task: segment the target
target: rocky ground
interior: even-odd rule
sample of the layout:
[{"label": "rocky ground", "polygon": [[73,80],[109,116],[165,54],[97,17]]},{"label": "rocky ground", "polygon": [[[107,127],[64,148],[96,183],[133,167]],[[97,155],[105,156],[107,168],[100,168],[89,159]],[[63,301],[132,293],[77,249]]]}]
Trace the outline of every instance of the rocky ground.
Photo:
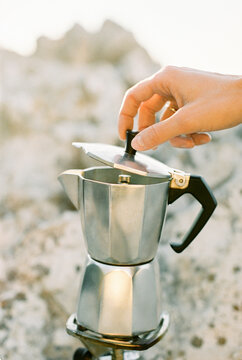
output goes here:
[{"label": "rocky ground", "polygon": [[[80,274],[86,254],[80,230],[80,221],[57,181],[57,175],[65,169],[87,167],[92,163],[71,146],[72,141],[89,141],[119,144],[116,126],[118,110],[125,90],[131,85],[157,70],[159,66],[152,61],[146,51],[137,43],[132,35],[114,23],[107,20],[97,34],[89,34],[77,24],[59,40],[39,39],[35,53],[29,57],[23,57],[5,50],[0,50],[2,83],[0,135],[0,156],[1,162],[0,193],[0,355],[6,360],[68,360],[79,342],[66,335],[65,324],[67,317],[75,310]],[[171,313],[171,325],[168,334],[158,345],[142,354],[144,360],[242,360],[242,267],[241,263],[242,244],[241,240],[242,220],[241,188],[242,179],[240,166],[242,132],[240,127],[214,134],[213,143],[190,151],[173,149],[167,143],[154,152],[155,157],[171,166],[204,176],[211,186],[218,201],[218,206],[212,219],[190,247],[183,254],[177,255],[170,248],[167,243],[180,237],[188,228],[197,209],[196,205],[188,199],[180,200],[170,207],[159,251],[162,297],[162,307]]]}]

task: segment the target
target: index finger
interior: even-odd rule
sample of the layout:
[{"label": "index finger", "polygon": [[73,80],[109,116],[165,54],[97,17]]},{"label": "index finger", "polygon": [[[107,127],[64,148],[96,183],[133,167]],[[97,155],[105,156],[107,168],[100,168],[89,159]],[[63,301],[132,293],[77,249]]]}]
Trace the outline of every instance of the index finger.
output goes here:
[{"label": "index finger", "polygon": [[130,129],[131,131],[133,128],[133,119],[137,113],[141,103],[151,98],[155,93],[155,92],[152,86],[152,79],[148,78],[140,82],[128,90],[126,93],[121,106],[119,116],[119,134],[121,139],[125,140],[126,136],[126,130]]}]

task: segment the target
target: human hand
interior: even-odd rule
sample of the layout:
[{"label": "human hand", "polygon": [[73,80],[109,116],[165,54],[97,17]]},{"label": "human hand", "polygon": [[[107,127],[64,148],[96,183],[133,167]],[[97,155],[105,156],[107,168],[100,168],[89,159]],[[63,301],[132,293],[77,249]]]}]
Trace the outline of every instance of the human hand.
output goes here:
[{"label": "human hand", "polygon": [[[150,77],[140,82],[128,90],[125,95],[120,111],[119,120],[119,132],[121,139],[125,140],[126,134],[126,129],[133,129],[133,119],[139,111],[138,128],[140,132],[132,141],[132,146],[137,150],[147,150],[155,147],[164,142],[169,140],[172,146],[183,148],[191,148],[197,145],[207,144],[212,138],[207,132],[225,129],[238,125],[242,120],[242,77],[230,75],[225,75],[196,70],[188,68],[183,68],[168,66]],[[169,107],[167,107],[158,123],[155,123],[155,113],[162,109],[167,103],[169,101]]]}]

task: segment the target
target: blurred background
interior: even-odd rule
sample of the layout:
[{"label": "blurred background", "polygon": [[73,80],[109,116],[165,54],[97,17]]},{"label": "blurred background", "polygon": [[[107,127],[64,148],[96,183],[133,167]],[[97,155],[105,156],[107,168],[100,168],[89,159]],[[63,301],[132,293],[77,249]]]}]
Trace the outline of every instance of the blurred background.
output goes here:
[{"label": "blurred background", "polygon": [[[34,0],[2,0],[0,6],[0,167],[0,357],[13,360],[68,360],[80,343],[65,334],[65,321],[75,310],[81,270],[86,254],[81,234],[79,218],[57,182],[57,175],[66,169],[87,167],[94,164],[70,145],[72,141],[91,141],[122,145],[117,135],[117,117],[122,98],[127,88],[158,70],[162,66],[170,64],[232,74],[242,74],[242,4],[240,0],[201,1],[183,0],[116,1]],[[214,140],[209,144],[192,150],[176,149],[165,143],[149,154],[173,167],[203,176],[211,186],[218,201],[218,206],[212,219],[190,247],[181,256],[173,253],[167,242],[180,239],[191,223],[197,205],[186,199],[170,207],[159,251],[163,310],[168,310],[171,315],[171,327],[165,338],[153,348],[142,354],[144,360],[242,360],[242,276],[241,255],[242,251],[241,232],[242,226],[241,179],[242,128],[238,127],[212,134]]]}]

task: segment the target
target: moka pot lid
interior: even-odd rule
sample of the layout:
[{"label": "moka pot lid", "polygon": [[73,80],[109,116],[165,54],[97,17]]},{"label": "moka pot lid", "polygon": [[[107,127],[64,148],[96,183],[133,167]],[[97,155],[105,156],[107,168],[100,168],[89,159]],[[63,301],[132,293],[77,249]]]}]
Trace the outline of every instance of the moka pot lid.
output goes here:
[{"label": "moka pot lid", "polygon": [[83,149],[86,154],[92,158],[114,168],[120,169],[128,172],[150,177],[153,177],[165,179],[170,179],[172,174],[174,170],[163,163],[148,156],[137,152],[132,148],[131,143],[132,140],[137,133],[129,130],[127,132],[126,144],[125,148],[120,147],[106,144],[96,143],[92,143],[72,142],[73,146]]}]

